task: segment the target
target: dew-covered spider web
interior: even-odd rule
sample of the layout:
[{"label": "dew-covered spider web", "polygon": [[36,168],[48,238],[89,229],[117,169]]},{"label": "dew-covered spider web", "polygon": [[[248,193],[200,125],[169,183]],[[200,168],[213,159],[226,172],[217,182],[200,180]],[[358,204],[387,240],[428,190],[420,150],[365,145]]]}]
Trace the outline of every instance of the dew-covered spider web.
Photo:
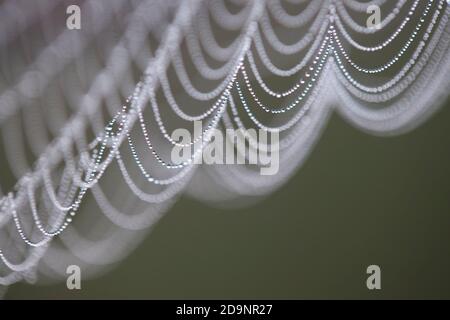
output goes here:
[{"label": "dew-covered spider web", "polygon": [[[182,193],[211,204],[235,204],[242,200],[268,195],[285,183],[302,164],[317,141],[332,112],[338,112],[352,125],[374,135],[393,135],[411,130],[429,117],[448,98],[450,81],[450,6],[446,0],[313,0],[246,0],[182,1],[92,0],[78,1],[82,15],[81,30],[68,30],[66,24],[68,1],[40,0],[11,0],[0,2],[0,160],[2,166],[0,184],[0,292],[17,281],[52,281],[65,278],[67,265],[75,264],[81,267],[84,277],[94,276],[108,265],[121,261],[135,247]],[[261,175],[257,165],[197,165],[194,160],[206,146],[214,129],[224,130],[228,128],[252,128],[279,133],[279,172],[271,176]],[[174,146],[184,145],[172,138],[171,133],[176,127],[193,131],[193,121],[202,121],[203,131],[184,147],[192,147],[192,157],[179,164],[171,164],[170,153]],[[381,9],[381,21],[375,28],[366,25],[368,7],[374,5]],[[247,143],[255,148],[269,148],[245,136]]]}]

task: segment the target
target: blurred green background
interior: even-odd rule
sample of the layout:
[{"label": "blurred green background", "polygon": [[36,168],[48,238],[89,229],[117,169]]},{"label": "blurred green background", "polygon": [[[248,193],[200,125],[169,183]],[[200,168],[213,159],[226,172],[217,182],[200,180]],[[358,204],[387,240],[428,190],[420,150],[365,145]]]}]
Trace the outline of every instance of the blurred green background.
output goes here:
[{"label": "blurred green background", "polygon": [[[304,166],[286,185],[270,197],[251,207],[230,211],[211,208],[189,199],[181,199],[157,224],[144,242],[127,258],[113,270],[97,279],[82,282],[82,291],[69,291],[64,283],[48,286],[34,286],[21,283],[12,286],[6,294],[5,299],[40,298],[148,298],[155,299],[178,298],[282,298],[450,298],[450,106],[449,103],[419,128],[405,135],[387,138],[371,136],[352,127],[334,113],[322,137]],[[372,264],[380,265],[382,273],[380,291],[369,291],[366,287],[366,267]]]}]

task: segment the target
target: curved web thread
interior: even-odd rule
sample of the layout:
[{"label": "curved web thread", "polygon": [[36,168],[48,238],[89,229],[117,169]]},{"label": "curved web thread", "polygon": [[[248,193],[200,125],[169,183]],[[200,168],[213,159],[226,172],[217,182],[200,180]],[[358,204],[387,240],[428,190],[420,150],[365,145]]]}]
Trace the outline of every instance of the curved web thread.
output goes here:
[{"label": "curved web thread", "polygon": [[[92,25],[79,35],[63,30],[56,34],[35,12],[28,11],[23,27],[0,39],[0,45],[28,52],[1,76],[0,117],[5,157],[15,184],[5,188],[0,203],[0,284],[5,286],[21,280],[57,279],[64,275],[69,260],[83,267],[85,277],[98,273],[102,266],[122,260],[183,191],[200,200],[215,203],[247,196],[263,196],[279,188],[301,165],[314,145],[334,108],[356,126],[376,134],[391,134],[411,129],[429,116],[448,96],[449,43],[448,4],[443,0],[389,2],[380,0],[367,2],[331,0],[315,1],[269,1],[152,1],[146,2],[118,0],[83,4],[82,9],[90,14]],[[251,128],[280,133],[280,171],[273,177],[264,176],[252,166],[195,165],[217,128]],[[204,129],[186,145],[171,139],[170,128],[180,126],[191,129],[193,120],[202,120]],[[360,18],[371,4],[379,5],[385,14],[379,29],[369,29]],[[179,166],[169,162],[170,150],[176,146],[192,146],[192,158]],[[43,42],[35,47],[22,41],[38,24]],[[247,136],[241,137],[257,150],[266,152],[269,147]],[[43,1],[39,12],[50,14],[59,7]],[[1,14],[21,4],[2,3]],[[12,22],[6,19],[0,21],[8,29]],[[361,59],[361,54],[370,55],[370,59]],[[107,31],[112,24],[116,30]]]}]

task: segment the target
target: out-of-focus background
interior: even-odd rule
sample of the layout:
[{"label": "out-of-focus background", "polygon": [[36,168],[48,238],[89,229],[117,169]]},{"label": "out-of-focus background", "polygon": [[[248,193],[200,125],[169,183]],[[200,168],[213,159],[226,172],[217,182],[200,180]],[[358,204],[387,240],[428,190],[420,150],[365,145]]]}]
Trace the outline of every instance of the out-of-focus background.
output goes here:
[{"label": "out-of-focus background", "polygon": [[[286,185],[270,197],[253,206],[237,210],[221,210],[187,199],[181,199],[156,225],[144,242],[131,255],[100,278],[82,282],[82,290],[69,291],[64,283],[48,286],[35,286],[22,283],[10,286],[5,299],[46,298],[151,298],[156,299],[177,298],[446,298],[450,297],[450,106],[449,103],[418,129],[405,135],[387,138],[370,136],[350,126],[337,115],[333,115],[322,137],[304,166]],[[381,290],[369,291],[366,286],[366,267],[374,263],[381,267]]]}]

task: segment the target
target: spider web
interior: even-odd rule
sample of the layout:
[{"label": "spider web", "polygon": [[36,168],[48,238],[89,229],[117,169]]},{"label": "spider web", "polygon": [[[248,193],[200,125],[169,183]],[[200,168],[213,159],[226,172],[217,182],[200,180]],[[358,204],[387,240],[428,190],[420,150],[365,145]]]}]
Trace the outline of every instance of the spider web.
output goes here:
[{"label": "spider web", "polygon": [[[79,264],[85,277],[96,275],[108,265],[121,261],[140,241],[182,192],[202,201],[222,205],[269,194],[285,183],[301,165],[318,139],[332,112],[339,112],[351,124],[372,134],[391,135],[411,130],[429,117],[448,97],[450,63],[449,6],[445,0],[358,1],[354,0],[296,0],[240,1],[236,0],[144,1],[121,0],[81,1],[82,29],[77,31],[65,29],[66,1],[39,0],[35,1],[3,1],[0,6],[0,43],[1,49],[0,111],[2,172],[0,210],[0,286],[7,286],[18,281],[54,281],[66,276],[66,266]],[[280,169],[275,176],[263,176],[254,166],[198,165],[191,161],[177,165],[170,164],[170,151],[180,143],[171,139],[170,132],[179,127],[192,131],[194,121],[203,121],[205,132],[192,143],[194,159],[210,140],[213,129],[252,128],[279,133]],[[384,15],[378,29],[366,27],[367,9],[371,4],[380,6]],[[248,143],[258,149],[267,149],[247,136]]]}]

